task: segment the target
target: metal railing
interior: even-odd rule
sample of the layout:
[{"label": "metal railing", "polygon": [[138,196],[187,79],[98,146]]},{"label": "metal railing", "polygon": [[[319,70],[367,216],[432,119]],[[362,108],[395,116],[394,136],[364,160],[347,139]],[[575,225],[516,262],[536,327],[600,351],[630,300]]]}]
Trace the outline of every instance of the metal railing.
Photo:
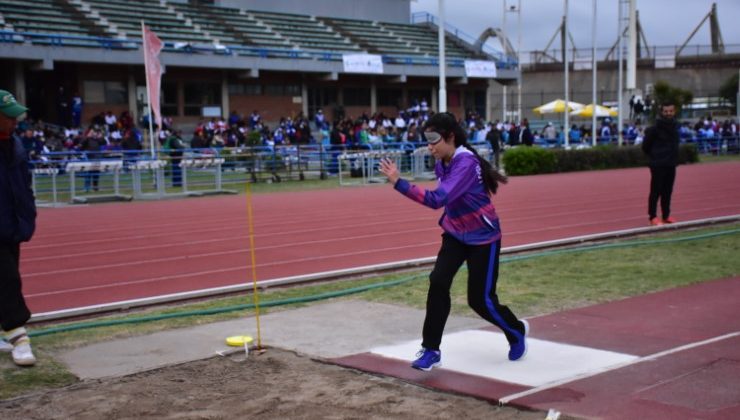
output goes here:
[{"label": "metal railing", "polygon": [[[243,146],[232,148],[187,149],[176,151],[158,150],[154,159],[148,150],[85,152],[76,151],[44,153],[36,160],[30,162],[35,194],[39,205],[50,206],[101,201],[141,199],[158,199],[167,197],[233,193],[247,182],[263,182],[270,183],[291,180],[322,179],[337,179],[340,185],[363,184],[386,181],[378,171],[379,158],[388,157],[395,160],[404,177],[419,180],[434,180],[434,161],[425,143],[387,142],[355,146],[319,144],[269,146]],[[715,136],[710,138],[695,137],[682,139],[682,143],[695,143],[699,153],[719,155],[740,153],[740,136],[726,137]],[[489,160],[493,159],[493,150],[487,142],[472,143],[480,155]],[[557,141],[539,140],[536,145],[542,147],[558,147]],[[615,137],[599,138],[598,144],[617,144]],[[584,141],[570,143],[574,147],[591,147]],[[633,144],[634,140],[627,139],[626,144]]]},{"label": "metal railing", "polygon": [[[499,65],[503,68],[517,68],[518,62],[516,57],[508,57],[501,51],[495,49],[484,43],[481,48],[483,53],[495,58],[497,65]],[[450,34],[462,40],[472,46],[476,45],[477,39],[445,21],[445,31]],[[416,12],[411,15],[411,23],[415,24],[422,23],[429,23],[438,26],[438,18],[435,16],[427,12]]]},{"label": "metal railing", "polygon": [[[301,59],[324,61],[341,61],[344,51],[332,50],[317,50],[261,47],[237,45],[221,45],[189,43],[165,41],[163,51],[187,54],[210,54],[222,56],[250,56],[262,58],[278,58]],[[142,39],[134,39],[114,38],[46,33],[38,33],[7,31],[0,31],[0,43],[23,43],[27,42],[38,45],[47,45],[55,47],[80,47],[99,48],[107,50],[132,50],[141,49]],[[435,57],[427,57],[419,55],[385,54],[381,56],[385,63],[394,64],[417,65],[437,65],[439,60]],[[449,67],[464,67],[464,59],[456,58],[447,58],[447,62]],[[502,60],[499,64],[503,67],[510,67],[510,63]],[[358,51],[345,51],[350,54]]]},{"label": "metal railing", "polygon": [[[721,57],[727,55],[740,54],[740,44],[726,44],[723,53],[719,53],[713,52],[711,45],[688,45],[682,50],[680,55],[677,55],[681,47],[679,45],[667,46],[652,46],[648,48],[643,47],[639,49],[638,59],[655,59],[656,57],[701,58]],[[522,53],[523,64],[546,63],[555,63],[562,62],[562,49],[553,49],[546,51],[536,50]],[[617,50],[610,48],[596,48],[596,55],[597,61],[604,62],[615,62],[618,58]],[[592,54],[592,48],[572,48],[567,50],[567,57],[571,62],[581,59],[591,58]],[[623,57],[627,55],[627,48],[624,46]]]}]

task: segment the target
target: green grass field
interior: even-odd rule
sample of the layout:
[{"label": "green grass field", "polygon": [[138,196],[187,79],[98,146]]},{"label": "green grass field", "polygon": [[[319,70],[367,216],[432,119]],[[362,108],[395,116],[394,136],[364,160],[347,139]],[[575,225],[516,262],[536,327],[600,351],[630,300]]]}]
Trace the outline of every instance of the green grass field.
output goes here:
[{"label": "green grass field", "polygon": [[[630,246],[607,249],[589,248],[569,253],[554,253],[546,252],[530,254],[528,259],[511,261],[512,257],[503,256],[498,286],[499,298],[520,316],[524,317],[555,312],[710,280],[740,275],[740,223],[691,231],[664,233],[648,238],[624,240],[616,243]],[[19,368],[12,364],[9,355],[0,357],[0,400],[28,392],[72,384],[77,380],[53,356],[58,350],[111,339],[253,315],[253,310],[239,310],[210,315],[187,316],[157,321],[85,329],[33,337],[33,343],[39,362],[35,368]],[[283,299],[300,298],[394,280],[408,280],[399,285],[380,288],[339,298],[361,299],[423,308],[426,297],[426,278],[429,270],[360,280],[337,281],[326,284],[267,290],[259,295],[263,304]],[[209,311],[252,302],[251,294],[139,311],[124,315],[104,317],[92,322],[100,322],[149,317],[185,312]],[[475,316],[466,304],[466,272],[462,269],[453,285],[453,315]],[[274,308],[262,308],[262,313],[310,304],[298,303]],[[694,239],[653,244],[645,242],[656,239],[687,239]],[[700,238],[696,236],[724,232],[721,236]],[[31,330],[37,333],[48,327],[36,327]]]}]

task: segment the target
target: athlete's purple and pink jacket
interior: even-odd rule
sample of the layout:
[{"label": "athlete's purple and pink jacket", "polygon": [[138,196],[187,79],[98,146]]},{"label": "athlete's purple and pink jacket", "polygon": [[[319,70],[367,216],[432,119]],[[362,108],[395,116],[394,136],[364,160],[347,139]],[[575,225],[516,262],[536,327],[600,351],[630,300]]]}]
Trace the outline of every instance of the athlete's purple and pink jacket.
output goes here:
[{"label": "athlete's purple and pink jacket", "polygon": [[438,178],[438,184],[436,189],[432,191],[422,189],[403,179],[397,181],[394,188],[409,198],[430,208],[437,209],[444,206],[444,212],[438,223],[443,230],[465,244],[474,245],[482,245],[492,243],[501,238],[500,226],[498,217],[482,178],[481,168],[477,157],[463,146],[459,146],[456,150],[449,165],[444,165],[441,160],[436,163],[435,172]]}]

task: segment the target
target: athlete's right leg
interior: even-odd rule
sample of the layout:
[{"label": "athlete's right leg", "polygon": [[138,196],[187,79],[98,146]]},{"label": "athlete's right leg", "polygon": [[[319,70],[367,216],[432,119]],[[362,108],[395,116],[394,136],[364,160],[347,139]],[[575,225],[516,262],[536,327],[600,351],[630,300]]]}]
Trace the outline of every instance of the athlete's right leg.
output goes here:
[{"label": "athlete's right leg", "polygon": [[423,329],[423,340],[422,345],[425,349],[434,350],[439,350],[444,329],[451,308],[450,293],[451,285],[455,275],[465,259],[465,245],[445,232],[442,236],[442,245],[439,251],[435,265],[430,275],[429,289],[427,298],[426,313]]}]

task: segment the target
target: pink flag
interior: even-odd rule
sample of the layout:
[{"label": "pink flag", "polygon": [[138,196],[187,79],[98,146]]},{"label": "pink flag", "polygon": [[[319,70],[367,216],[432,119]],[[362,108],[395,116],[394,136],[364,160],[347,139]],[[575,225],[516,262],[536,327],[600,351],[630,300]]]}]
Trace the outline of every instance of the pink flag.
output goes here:
[{"label": "pink flag", "polygon": [[162,125],[162,118],[160,108],[160,87],[162,71],[161,64],[158,57],[163,45],[161,39],[151,30],[142,24],[143,48],[145,59],[145,70],[147,81],[148,96],[151,110],[155,117],[155,122],[161,130]]}]

